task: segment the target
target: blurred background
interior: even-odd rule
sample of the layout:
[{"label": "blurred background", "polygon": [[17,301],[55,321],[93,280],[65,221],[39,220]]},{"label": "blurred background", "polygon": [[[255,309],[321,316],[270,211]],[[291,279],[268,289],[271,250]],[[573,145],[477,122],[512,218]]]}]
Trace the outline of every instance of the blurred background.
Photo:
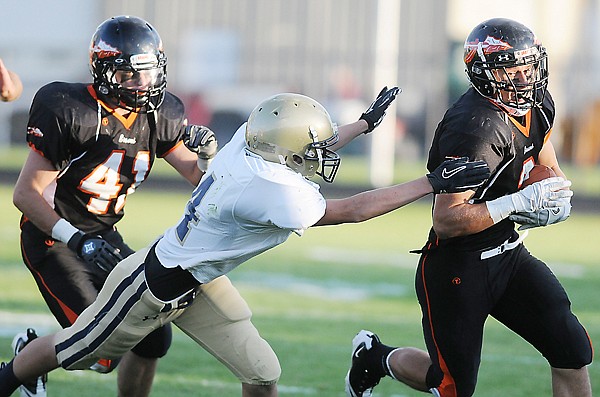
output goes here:
[{"label": "blurred background", "polygon": [[382,185],[392,181],[394,161],[424,161],[435,127],[446,109],[467,87],[462,60],[462,47],[465,37],[477,23],[492,17],[511,17],[531,27],[542,40],[550,56],[550,89],[557,104],[557,118],[552,138],[562,162],[582,167],[597,167],[600,157],[600,129],[596,120],[600,115],[600,52],[594,48],[600,40],[600,0],[446,0],[84,0],[29,1],[1,0],[0,56],[8,67],[19,74],[25,87],[22,97],[15,102],[0,106],[0,147],[23,146],[27,113],[34,94],[44,84],[57,80],[76,82],[92,81],[88,69],[88,44],[96,27],[110,16],[126,14],[142,17],[155,26],[162,37],[168,57],[168,89],[183,99],[191,122],[208,125],[217,133],[221,145],[225,143],[258,102],[272,94],[284,91],[299,92],[313,97],[326,106],[338,124],[356,120],[384,85],[399,85],[403,91],[380,129],[370,137],[366,146],[363,140],[344,149],[347,153],[369,158],[371,185]]}]

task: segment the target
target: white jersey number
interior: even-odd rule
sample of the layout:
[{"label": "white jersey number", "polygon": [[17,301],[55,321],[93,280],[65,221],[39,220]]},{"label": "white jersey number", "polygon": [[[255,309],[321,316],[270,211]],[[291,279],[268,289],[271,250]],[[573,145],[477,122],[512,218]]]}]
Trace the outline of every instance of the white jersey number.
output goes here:
[{"label": "white jersey number", "polygon": [[132,173],[135,179],[134,183],[125,192],[121,193],[123,185],[120,181],[121,174],[120,173],[125,153],[124,151],[118,150],[112,152],[109,157],[82,180],[79,189],[92,196],[89,200],[87,206],[88,211],[97,214],[106,214],[110,207],[111,201],[116,200],[114,212],[117,213],[124,207],[126,196],[134,192],[137,186],[142,183],[148,174],[150,162],[150,155],[148,151],[141,151],[136,154],[133,165]]}]

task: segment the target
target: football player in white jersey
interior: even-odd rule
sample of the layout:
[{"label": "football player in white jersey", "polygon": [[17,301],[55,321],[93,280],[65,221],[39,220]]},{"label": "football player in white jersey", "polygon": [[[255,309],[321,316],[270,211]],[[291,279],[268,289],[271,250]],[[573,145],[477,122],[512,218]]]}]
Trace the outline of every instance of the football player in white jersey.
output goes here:
[{"label": "football player in white jersey", "polygon": [[[254,328],[229,329],[237,323],[214,315],[207,317],[208,305],[224,309],[232,298],[204,290],[199,294],[200,286],[212,285],[230,271],[247,260],[284,242],[293,233],[301,236],[311,226],[359,222],[387,213],[431,193],[454,192],[480,186],[490,174],[485,162],[469,162],[465,159],[449,159],[427,176],[403,184],[367,191],[342,199],[325,199],[319,191],[319,185],[306,179],[318,173],[327,182],[333,181],[341,160],[333,150],[339,137],[337,129],[326,110],[317,101],[305,96],[287,93],[273,96],[259,104],[229,142],[218,153],[186,205],[181,220],[156,241],[120,262],[110,274],[96,301],[81,314],[73,325],[55,334],[34,339],[10,362],[0,370],[0,397],[8,397],[21,382],[61,366],[69,370],[86,368],[100,357],[120,357],[148,333],[166,323],[172,322],[200,345],[207,349],[242,380],[251,371],[261,379],[244,379],[260,387],[264,396],[276,396],[280,368],[269,364],[277,359],[271,349],[260,349],[265,342]],[[264,373],[257,371],[255,362],[245,363],[255,369],[250,371],[239,360],[234,367],[236,351],[257,351],[254,361],[265,360]],[[247,338],[235,338],[241,345],[235,345],[223,334],[248,331]],[[249,308],[241,307],[236,316],[250,316]],[[370,129],[378,123],[361,122]]]}]

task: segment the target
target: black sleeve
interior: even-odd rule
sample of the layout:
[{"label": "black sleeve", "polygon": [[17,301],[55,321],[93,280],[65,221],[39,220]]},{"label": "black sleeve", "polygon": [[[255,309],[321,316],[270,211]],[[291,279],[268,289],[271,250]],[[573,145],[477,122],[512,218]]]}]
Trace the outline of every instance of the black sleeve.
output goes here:
[{"label": "black sleeve", "polygon": [[52,163],[57,170],[62,170],[69,162],[72,155],[69,153],[70,129],[63,116],[54,110],[61,108],[55,105],[61,101],[61,95],[56,89],[56,84],[50,84],[41,88],[36,94],[30,108],[26,139],[29,146],[41,154]]},{"label": "black sleeve", "polygon": [[500,112],[480,106],[466,111],[460,107],[451,108],[437,127],[429,154],[427,166],[428,170],[432,171],[448,157],[468,157],[470,161],[481,160],[486,162],[493,173],[502,163],[506,155],[510,152],[512,145],[512,132],[506,123],[502,120]]},{"label": "black sleeve", "polygon": [[183,104],[179,98],[167,92],[165,95],[165,99],[158,113],[157,132],[157,148],[156,153],[157,157],[163,157],[169,153],[178,143],[182,139],[183,131],[183,126],[185,119],[185,109]]}]

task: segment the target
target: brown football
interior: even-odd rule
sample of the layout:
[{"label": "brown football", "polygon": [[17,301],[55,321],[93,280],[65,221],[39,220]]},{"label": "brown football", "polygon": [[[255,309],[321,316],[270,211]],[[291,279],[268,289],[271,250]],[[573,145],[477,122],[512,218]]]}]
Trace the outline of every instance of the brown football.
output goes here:
[{"label": "brown football", "polygon": [[532,184],[548,178],[557,176],[555,172],[550,167],[543,165],[535,165],[530,171],[527,179],[524,180],[521,187],[523,188]]}]

